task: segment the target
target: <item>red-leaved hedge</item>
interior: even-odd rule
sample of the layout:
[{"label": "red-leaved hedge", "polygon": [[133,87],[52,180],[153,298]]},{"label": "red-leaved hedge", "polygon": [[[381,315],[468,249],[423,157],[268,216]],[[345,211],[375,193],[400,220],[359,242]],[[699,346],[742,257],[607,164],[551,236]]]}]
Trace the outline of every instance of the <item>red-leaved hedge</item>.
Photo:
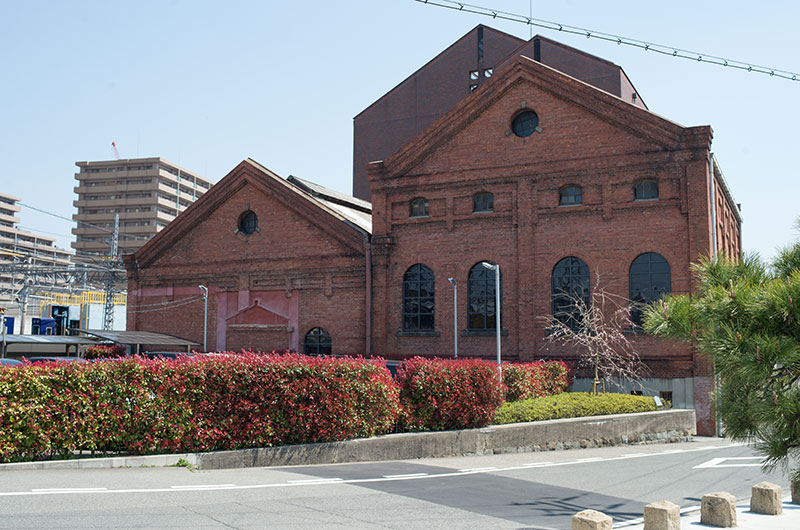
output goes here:
[{"label": "red-leaved hedge", "polygon": [[330,441],[381,434],[397,430],[437,430],[481,427],[490,423],[504,399],[511,401],[563,392],[570,383],[570,371],[564,363],[556,361],[504,365],[504,384],[499,381],[494,361],[410,358],[393,381],[382,359],[308,357],[295,354],[247,354],[224,353],[168,360],[135,358],[113,359],[89,363],[52,363],[0,369],[0,461],[28,460],[53,455],[68,457],[77,451],[144,453],[205,451]]},{"label": "red-leaved hedge", "polygon": [[506,402],[512,402],[558,394],[568,389],[572,382],[572,372],[569,366],[562,361],[538,361],[529,363],[503,363],[503,381],[507,388],[506,393]]},{"label": "red-leaved hedge", "polygon": [[358,359],[311,358],[299,355],[261,355],[246,353],[180,359],[173,361],[134,359],[88,363],[63,363],[25,366],[0,370],[0,461],[28,460],[47,455],[69,456],[77,450],[141,453],[172,451],[195,451],[329,441],[387,433],[394,429],[400,410],[397,388],[383,362]]},{"label": "red-leaved hedge", "polygon": [[97,345],[95,346],[91,346],[87,348],[84,354],[84,359],[103,359],[120,358],[126,356],[126,349],[124,346],[114,345]]},{"label": "red-leaved hedge", "polygon": [[444,430],[480,427],[488,424],[504,400],[505,388],[498,377],[496,363],[484,360],[457,360],[429,359],[415,357],[405,362],[396,377],[401,389],[400,398],[405,414],[405,428],[411,430]]}]

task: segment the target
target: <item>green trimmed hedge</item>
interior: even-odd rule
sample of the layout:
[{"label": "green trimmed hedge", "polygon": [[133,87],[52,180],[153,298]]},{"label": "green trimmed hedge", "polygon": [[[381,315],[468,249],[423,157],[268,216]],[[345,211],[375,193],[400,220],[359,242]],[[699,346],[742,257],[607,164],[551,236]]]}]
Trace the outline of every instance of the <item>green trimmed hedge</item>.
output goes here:
[{"label": "green trimmed hedge", "polygon": [[607,393],[596,396],[583,392],[565,392],[560,394],[515,402],[508,402],[502,405],[495,416],[494,424],[505,424],[587,416],[655,411],[658,410],[652,397]]}]

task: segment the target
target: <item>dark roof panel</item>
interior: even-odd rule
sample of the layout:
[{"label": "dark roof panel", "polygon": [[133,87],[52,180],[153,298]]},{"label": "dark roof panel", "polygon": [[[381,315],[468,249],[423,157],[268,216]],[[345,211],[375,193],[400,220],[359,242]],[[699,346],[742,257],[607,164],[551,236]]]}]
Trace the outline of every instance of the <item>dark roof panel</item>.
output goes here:
[{"label": "dark roof panel", "polygon": [[199,346],[199,343],[189,340],[165,334],[142,331],[124,331],[102,330],[86,330],[80,329],[79,332],[97,337],[97,338],[111,341],[122,344],[140,344],[163,345],[194,346]]}]

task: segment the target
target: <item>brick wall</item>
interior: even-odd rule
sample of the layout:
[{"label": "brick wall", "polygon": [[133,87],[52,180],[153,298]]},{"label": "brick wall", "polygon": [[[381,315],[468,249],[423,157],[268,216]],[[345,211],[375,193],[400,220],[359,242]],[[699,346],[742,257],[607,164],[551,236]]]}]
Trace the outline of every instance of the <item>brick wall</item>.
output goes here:
[{"label": "brick wall", "polygon": [[[457,314],[460,356],[495,357],[495,335],[477,336],[467,331],[467,280],[471,267],[483,260],[499,263],[503,275],[502,328],[506,333],[501,340],[504,359],[528,361],[547,356],[574,359],[577,352],[546,346],[544,321],[551,313],[551,280],[553,268],[563,257],[580,257],[590,268],[591,282],[620,297],[629,298],[629,269],[634,258],[649,251],[662,255],[670,265],[672,293],[689,293],[693,287],[688,264],[712,250],[708,160],[711,135],[709,127],[683,128],[609,96],[586,92],[586,87],[533,63],[486,84],[390,159],[369,166],[373,201],[373,236],[382,240],[382,255],[375,263],[375,340],[383,353],[392,359],[412,354],[453,355],[453,289],[447,278],[455,278],[459,285]],[[402,331],[402,280],[406,269],[420,262],[434,270],[436,295],[435,332],[430,336],[416,336]],[[655,377],[708,376],[710,364],[689,345],[632,334],[630,338]],[[512,117],[523,108],[536,111],[542,131],[523,139],[510,132]],[[658,181],[658,200],[634,200],[634,184],[645,179]],[[472,195],[482,190],[494,193],[494,212],[472,213]],[[569,185],[582,187],[582,205],[559,206],[559,188]],[[720,228],[728,232],[725,241],[738,241],[738,225],[724,220],[730,217],[725,197],[717,207],[721,213]],[[419,196],[429,199],[429,217],[409,217],[409,201]],[[707,403],[701,413],[701,425],[709,425]]]},{"label": "brick wall", "polygon": [[[227,194],[215,188],[214,195],[227,195],[209,212],[194,212],[194,218],[180,221],[193,225],[180,234],[171,234],[171,239],[149,264],[137,268],[135,257],[129,261],[129,300],[128,329],[160,331],[203,342],[203,300],[157,312],[157,305],[200,295],[199,283],[209,287],[208,316],[208,349],[213,350],[249,348],[263,350],[301,350],[305,333],[314,327],[322,327],[332,335],[333,353],[364,353],[366,343],[366,311],[365,257],[362,246],[360,252],[337,237],[335,231],[353,230],[336,219],[328,230],[320,224],[326,214],[319,210],[312,218],[292,209],[292,201],[305,201],[294,196],[288,204],[275,196],[274,192],[240,177],[238,187]],[[249,235],[235,232],[240,214],[249,208],[259,216],[259,230]],[[208,207],[208,201],[200,201],[199,208]]]}]

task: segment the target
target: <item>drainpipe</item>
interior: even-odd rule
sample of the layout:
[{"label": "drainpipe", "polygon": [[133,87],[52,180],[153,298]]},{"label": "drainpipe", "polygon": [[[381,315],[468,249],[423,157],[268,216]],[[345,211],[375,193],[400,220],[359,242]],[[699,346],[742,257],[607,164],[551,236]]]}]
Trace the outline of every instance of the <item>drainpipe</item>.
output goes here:
[{"label": "drainpipe", "polygon": [[365,343],[366,355],[372,355],[372,323],[371,319],[372,307],[372,282],[371,259],[371,245],[369,240],[369,236],[365,236],[364,242],[366,270],[366,307],[365,311],[366,335]]},{"label": "drainpipe", "polygon": [[[715,187],[714,164],[714,157],[712,152],[709,152],[709,168],[710,176],[709,180],[710,186],[711,211],[712,229],[712,258],[716,260],[718,256],[717,241],[716,212]],[[722,437],[722,425],[721,418],[715,409],[716,421],[716,433],[718,437]],[[719,391],[721,380],[719,375],[715,375],[714,381],[715,393]]]},{"label": "drainpipe", "polygon": [[711,211],[712,229],[712,258],[716,259],[718,254],[717,247],[717,238],[716,215],[715,187],[714,166],[714,158],[713,153],[709,152],[709,168],[710,176],[709,180],[710,186]]}]

